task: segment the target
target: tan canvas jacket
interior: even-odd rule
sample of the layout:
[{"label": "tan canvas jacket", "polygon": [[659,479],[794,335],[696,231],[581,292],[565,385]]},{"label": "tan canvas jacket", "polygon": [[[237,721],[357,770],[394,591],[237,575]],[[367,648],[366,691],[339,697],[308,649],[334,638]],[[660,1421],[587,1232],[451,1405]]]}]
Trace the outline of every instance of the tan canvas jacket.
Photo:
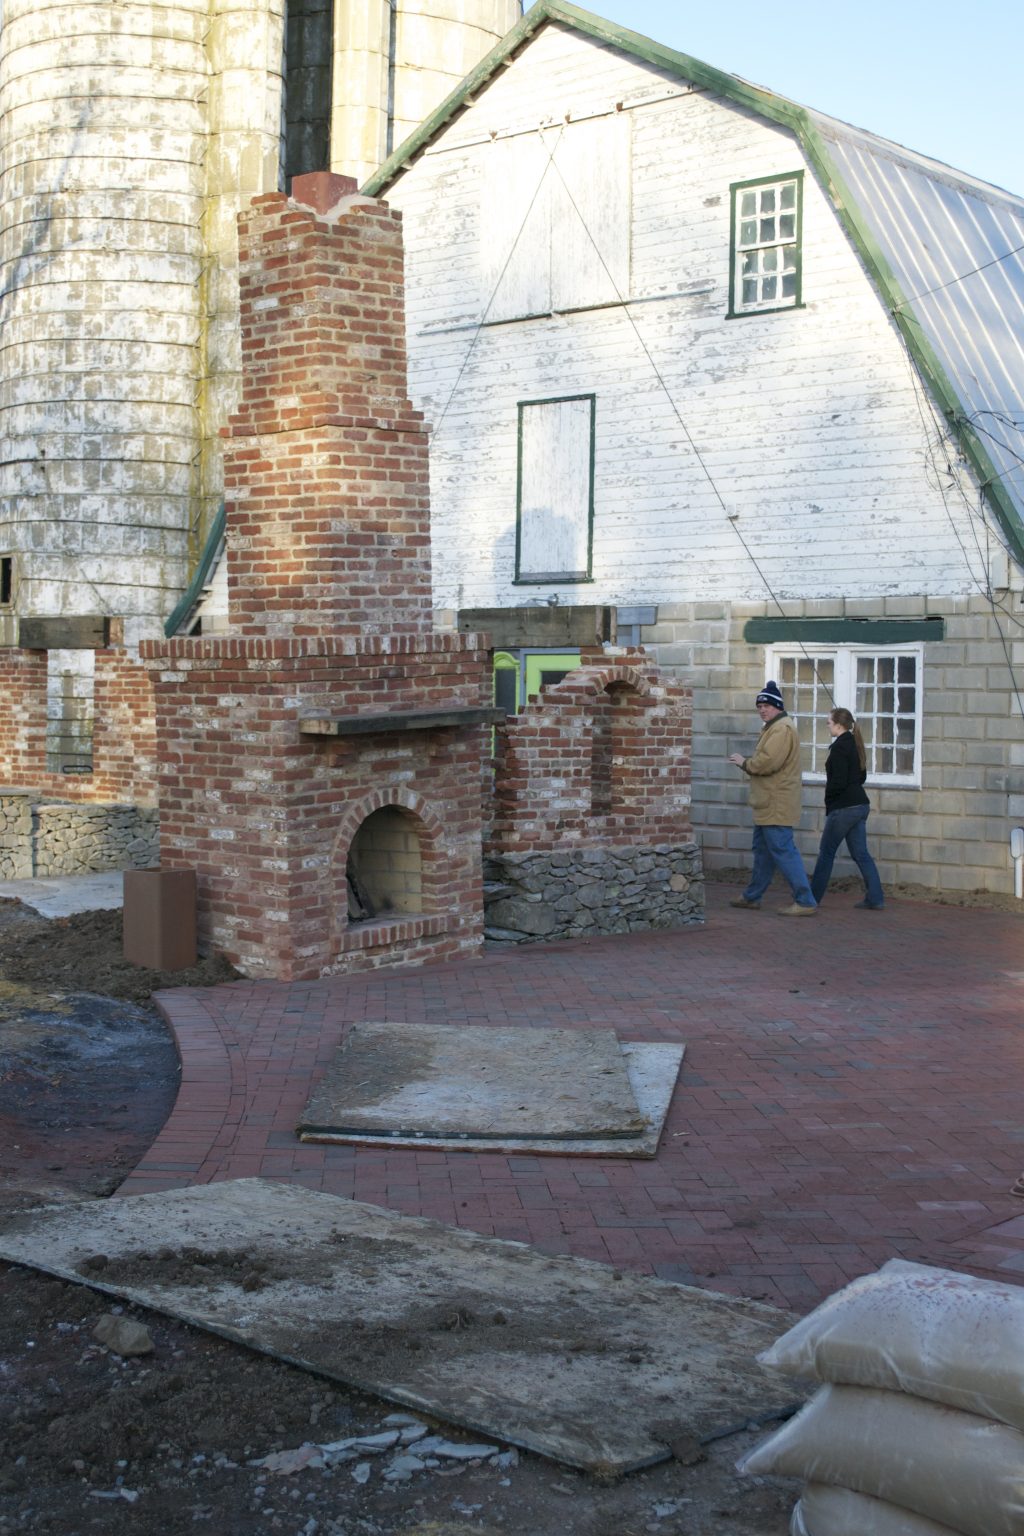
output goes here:
[{"label": "tan canvas jacket", "polygon": [[763,727],[753,754],[744,760],[743,770],[749,777],[749,791],[754,823],[758,825],[799,826],[802,812],[800,744],[795,724],[788,715],[782,714]]}]

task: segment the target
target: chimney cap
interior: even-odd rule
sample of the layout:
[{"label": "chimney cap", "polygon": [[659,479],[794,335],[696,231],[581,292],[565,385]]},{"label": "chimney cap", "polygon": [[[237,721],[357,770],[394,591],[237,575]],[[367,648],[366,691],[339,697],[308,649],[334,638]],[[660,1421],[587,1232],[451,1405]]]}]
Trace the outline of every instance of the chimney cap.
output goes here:
[{"label": "chimney cap", "polygon": [[329,214],[344,200],[352,197],[358,190],[358,183],[354,177],[340,175],[327,171],[316,171],[293,177],[291,184],[290,197],[295,202],[310,208],[321,216]]}]

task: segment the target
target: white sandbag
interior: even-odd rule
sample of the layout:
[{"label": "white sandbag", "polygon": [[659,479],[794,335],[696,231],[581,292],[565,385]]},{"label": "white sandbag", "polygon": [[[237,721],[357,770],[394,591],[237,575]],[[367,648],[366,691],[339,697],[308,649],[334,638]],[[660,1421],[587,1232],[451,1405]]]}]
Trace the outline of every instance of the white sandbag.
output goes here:
[{"label": "white sandbag", "polygon": [[786,1475],[845,1488],[895,1504],[968,1536],[1024,1536],[1024,1434],[1003,1424],[900,1393],[839,1386],[823,1386],[802,1411],[739,1462],[740,1473]]},{"label": "white sandbag", "polygon": [[1024,1287],[976,1278],[957,1272],[892,1259],[877,1272],[854,1281],[799,1322],[758,1358],[762,1363],[784,1373],[828,1382],[906,1392],[1024,1429]]},{"label": "white sandbag", "polygon": [[793,1512],[789,1536],[962,1536],[949,1527],[887,1502],[846,1489],[813,1483],[807,1487]]}]

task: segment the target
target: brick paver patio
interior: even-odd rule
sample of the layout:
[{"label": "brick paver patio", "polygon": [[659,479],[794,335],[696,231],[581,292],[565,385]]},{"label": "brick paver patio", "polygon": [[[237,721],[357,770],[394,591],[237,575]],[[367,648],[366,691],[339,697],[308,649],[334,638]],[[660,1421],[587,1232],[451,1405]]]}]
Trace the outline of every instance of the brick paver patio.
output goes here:
[{"label": "brick paver patio", "polygon": [[[732,911],[729,887],[711,885],[707,925],[684,930],[504,951],[482,960],[293,984],[243,982],[207,991],[165,993],[159,1001],[177,1036],[184,1075],[176,1109],[150,1152],[120,1190],[130,1194],[249,1175],[284,1180],[661,1277],[755,1297],[803,1311],[845,1282],[895,1255],[1016,1280],[1024,1270],[1024,1204],[1008,1194],[1024,1163],[1024,923],[1014,914],[897,901],[880,914],[853,910],[853,895],[834,895],[814,920],[780,920],[768,905],[759,913]],[[301,1145],[293,1130],[311,1088],[351,1024],[361,1019],[507,1025],[612,1026],[624,1039],[685,1041],[686,1057],[657,1160],[641,1161]]]}]

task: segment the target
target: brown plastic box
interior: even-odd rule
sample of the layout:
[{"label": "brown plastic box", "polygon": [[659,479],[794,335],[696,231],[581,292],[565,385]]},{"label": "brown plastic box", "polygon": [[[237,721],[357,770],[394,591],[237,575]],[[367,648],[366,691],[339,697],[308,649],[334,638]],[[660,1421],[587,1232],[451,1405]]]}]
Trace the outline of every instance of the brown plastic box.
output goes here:
[{"label": "brown plastic box", "polygon": [[196,875],[194,870],[125,870],[124,876],[123,949],[125,960],[155,970],[172,971],[194,966],[197,959],[196,908]]}]

